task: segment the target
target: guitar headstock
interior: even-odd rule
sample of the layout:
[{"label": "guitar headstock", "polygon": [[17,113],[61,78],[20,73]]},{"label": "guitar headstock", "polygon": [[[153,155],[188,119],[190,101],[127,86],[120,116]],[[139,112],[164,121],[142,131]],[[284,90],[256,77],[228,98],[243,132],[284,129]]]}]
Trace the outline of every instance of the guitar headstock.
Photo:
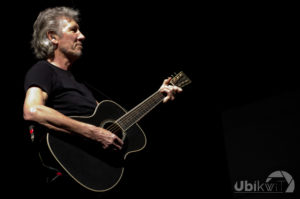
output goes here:
[{"label": "guitar headstock", "polygon": [[191,83],[192,82],[188,76],[184,73],[183,72],[182,70],[181,72],[180,72],[173,77],[172,78],[171,82],[170,82],[171,84],[182,88],[187,85]]}]

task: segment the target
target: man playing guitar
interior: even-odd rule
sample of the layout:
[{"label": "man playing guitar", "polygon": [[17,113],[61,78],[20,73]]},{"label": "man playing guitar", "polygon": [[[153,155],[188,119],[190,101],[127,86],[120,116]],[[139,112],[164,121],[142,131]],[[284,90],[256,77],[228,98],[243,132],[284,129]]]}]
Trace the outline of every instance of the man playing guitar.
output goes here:
[{"label": "man playing guitar", "polygon": [[[34,24],[33,38],[31,43],[37,58],[40,59],[28,72],[25,79],[25,87],[26,95],[24,103],[23,115],[25,120],[35,122],[50,129],[63,133],[82,136],[100,143],[103,149],[117,151],[122,149],[123,144],[123,140],[107,129],[73,119],[68,116],[77,115],[87,116],[93,113],[98,103],[92,94],[85,85],[77,81],[70,70],[73,63],[81,56],[85,37],[80,31],[78,23],[79,11],[65,7],[48,8],[40,13]],[[165,95],[163,102],[174,99],[174,94],[182,91],[182,88],[170,84],[171,78],[167,78],[158,90]]]}]

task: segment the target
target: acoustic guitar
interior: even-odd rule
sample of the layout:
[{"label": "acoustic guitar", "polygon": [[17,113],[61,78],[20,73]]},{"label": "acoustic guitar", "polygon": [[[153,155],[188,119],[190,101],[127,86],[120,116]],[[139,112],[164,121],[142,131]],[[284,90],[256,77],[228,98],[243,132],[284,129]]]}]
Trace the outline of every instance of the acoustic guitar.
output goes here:
[{"label": "acoustic guitar", "polygon": [[[72,178],[83,187],[94,192],[104,192],[109,190],[116,186],[121,179],[124,171],[124,161],[129,153],[141,151],[146,145],[146,138],[145,134],[137,122],[159,104],[160,104],[165,96],[161,92],[157,91],[128,112],[118,104],[110,100],[105,100],[98,104],[94,112],[91,116],[78,116],[70,117],[79,121],[99,126],[108,130],[115,134],[123,140],[124,144],[121,151],[117,152],[103,149],[98,142],[82,137],[83,136],[70,135],[58,132],[47,132],[46,137],[47,147],[54,158],[66,172]],[[172,78],[170,84],[183,87],[191,83],[191,81],[182,71]]]}]

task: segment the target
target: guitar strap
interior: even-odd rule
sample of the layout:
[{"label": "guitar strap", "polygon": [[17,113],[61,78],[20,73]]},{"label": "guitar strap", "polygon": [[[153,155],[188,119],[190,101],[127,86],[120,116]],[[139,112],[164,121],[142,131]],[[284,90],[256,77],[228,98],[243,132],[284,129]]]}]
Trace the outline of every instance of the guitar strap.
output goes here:
[{"label": "guitar strap", "polygon": [[[95,94],[97,94],[97,98],[95,98],[99,101],[101,101],[105,99],[112,100],[109,96],[104,93],[90,84],[85,81],[83,83]],[[102,100],[97,99],[99,98]]]}]

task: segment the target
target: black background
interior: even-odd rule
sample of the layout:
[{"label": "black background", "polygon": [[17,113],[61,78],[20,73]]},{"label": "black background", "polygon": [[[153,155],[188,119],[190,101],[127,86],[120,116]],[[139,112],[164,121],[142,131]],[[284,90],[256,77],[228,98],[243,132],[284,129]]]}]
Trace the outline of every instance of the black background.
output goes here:
[{"label": "black background", "polygon": [[[128,158],[130,162],[123,179],[116,191],[122,195],[137,198],[145,197],[168,196],[200,197],[207,194],[211,197],[219,194],[230,197],[232,187],[228,165],[222,126],[222,113],[268,97],[277,96],[284,92],[298,91],[298,59],[299,33],[296,21],[296,13],[292,5],[248,3],[240,4],[162,2],[126,3],[107,3],[92,1],[56,1],[36,1],[8,2],[2,9],[2,26],[1,30],[2,46],[2,102],[4,116],[2,138],[3,170],[5,185],[3,189],[11,195],[18,194],[30,195],[36,193],[38,186],[36,168],[36,160],[33,156],[28,133],[23,130],[22,107],[24,98],[23,83],[25,73],[36,61],[30,47],[32,26],[39,12],[45,8],[64,5],[74,7],[81,11],[80,29],[86,37],[82,58],[73,66],[73,73],[103,92],[126,109],[130,109],[154,92],[161,85],[162,80],[174,72],[184,71],[193,81],[175,101],[161,105],[140,122],[148,138],[148,144],[145,150]],[[249,171],[251,167],[244,170],[246,178]]]}]

